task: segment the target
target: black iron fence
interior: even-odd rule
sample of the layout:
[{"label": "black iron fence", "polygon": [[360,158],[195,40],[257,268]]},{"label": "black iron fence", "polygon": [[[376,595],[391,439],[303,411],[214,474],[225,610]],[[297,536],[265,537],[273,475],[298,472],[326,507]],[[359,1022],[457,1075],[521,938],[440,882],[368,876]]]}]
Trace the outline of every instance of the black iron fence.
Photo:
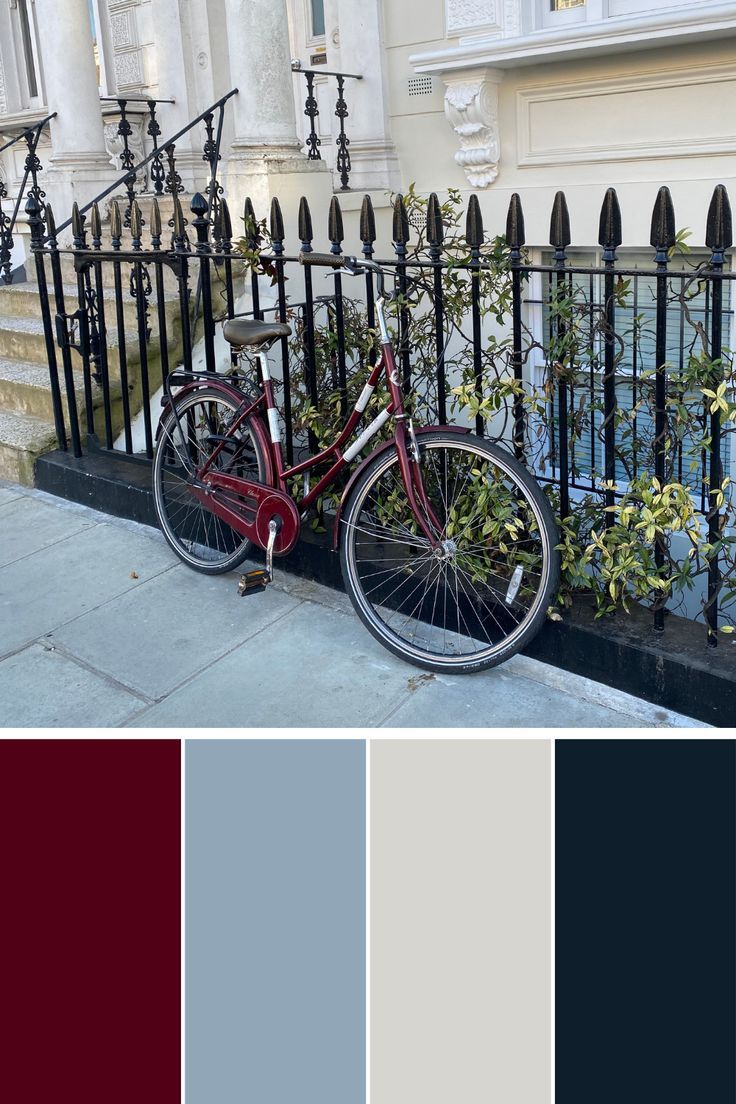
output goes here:
[{"label": "black iron fence", "polygon": [[0,276],[5,284],[10,284],[13,278],[12,259],[14,244],[14,233],[21,204],[25,200],[33,196],[40,211],[44,209],[45,192],[39,183],[39,175],[43,169],[37,150],[40,136],[51,120],[56,116],[55,112],[6,141],[0,148],[0,155],[18,143],[24,142],[27,150],[24,163],[23,176],[17,188],[11,208],[3,210],[3,200],[10,199],[9,186],[0,179]]},{"label": "black iron fence", "polygon": [[[686,253],[667,188],[660,189],[653,212],[650,247],[643,257],[619,252],[623,240],[617,195],[610,189],[603,203],[597,248],[575,254],[565,196],[558,192],[551,216],[549,250],[528,248],[519,196],[512,197],[504,235],[488,237],[475,195],[462,213],[457,198],[396,197],[391,248],[377,250],[375,217],[369,196],[363,202],[358,240],[346,242],[339,200],[333,198],[327,222],[331,251],[377,260],[392,273],[399,294],[392,317],[403,383],[415,418],[427,422],[459,421],[504,441],[543,481],[559,512],[566,586],[594,590],[601,614],[634,598],[651,606],[655,630],[663,630],[668,609],[705,620],[709,645],[733,626],[736,609],[736,519],[731,480],[736,409],[730,331],[732,322],[731,217],[726,190],[718,186],[707,214],[704,251]],[[83,213],[74,211],[74,248],[59,250],[51,211],[31,196],[27,205],[48,351],[59,447],[80,456],[82,449],[112,449],[140,461],[150,460],[154,445],[157,388],[176,365],[191,368],[196,359],[210,373],[228,373],[237,367],[220,336],[220,323],[239,314],[271,315],[292,324],[293,336],[274,348],[288,460],[303,450],[315,450],[357,397],[376,352],[374,279],[299,267],[298,251],[311,251],[315,237],[308,203],[301,200],[297,240],[287,249],[280,203],[274,199],[268,219],[260,221],[247,200],[244,213],[247,237],[235,241],[227,203],[213,189],[214,215],[202,194],[192,200],[189,233],[176,190],[170,233],[163,233],[157,199],[152,202],[148,243],[143,243],[139,205],[133,199],[128,235],[117,203],[112,205],[112,245],[102,248],[98,208],[93,204],[88,233]],[[63,266],[73,266],[78,294],[66,303]],[[133,421],[138,408],[142,431],[137,441]]]}]

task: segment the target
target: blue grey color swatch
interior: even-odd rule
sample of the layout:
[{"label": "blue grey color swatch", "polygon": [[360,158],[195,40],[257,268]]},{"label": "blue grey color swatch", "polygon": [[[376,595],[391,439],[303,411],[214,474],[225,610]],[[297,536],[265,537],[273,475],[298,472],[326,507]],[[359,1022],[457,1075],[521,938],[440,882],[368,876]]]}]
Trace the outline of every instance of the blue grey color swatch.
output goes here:
[{"label": "blue grey color swatch", "polygon": [[362,741],[322,740],[188,740],[186,750],[186,1086],[188,1104],[365,1104],[365,749]]}]

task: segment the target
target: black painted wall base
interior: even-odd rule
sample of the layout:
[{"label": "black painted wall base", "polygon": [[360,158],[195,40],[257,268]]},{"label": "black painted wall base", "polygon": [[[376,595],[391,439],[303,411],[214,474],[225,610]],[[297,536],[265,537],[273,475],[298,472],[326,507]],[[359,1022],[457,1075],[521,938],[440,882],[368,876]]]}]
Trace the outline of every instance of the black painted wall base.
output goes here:
[{"label": "black painted wall base", "polygon": [[[560,622],[548,622],[524,654],[644,699],[653,703],[719,727],[736,726],[736,639],[722,636],[716,649],[706,647],[704,626],[671,614],[667,616],[664,633],[655,633],[649,612],[635,607],[631,613],[595,620],[592,604],[582,597]],[[156,526],[149,464],[104,453],[91,453],[78,460],[66,453],[54,452],[39,458],[36,468],[37,488],[107,513]],[[337,589],[343,589],[338,555],[332,552],[329,536],[306,530],[293,552],[279,562],[285,569]]]}]

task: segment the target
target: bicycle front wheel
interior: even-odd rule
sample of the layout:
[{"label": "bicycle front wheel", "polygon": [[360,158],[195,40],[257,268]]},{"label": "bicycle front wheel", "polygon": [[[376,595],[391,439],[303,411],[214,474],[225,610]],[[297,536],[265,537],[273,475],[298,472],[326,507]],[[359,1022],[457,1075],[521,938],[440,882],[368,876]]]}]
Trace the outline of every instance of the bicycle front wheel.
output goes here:
[{"label": "bicycle front wheel", "polygon": [[515,459],[499,447],[471,435],[434,433],[419,436],[421,467],[426,493],[441,529],[439,549],[433,549],[419,527],[408,501],[394,448],[376,457],[358,480],[343,511],[340,543],[343,578],[354,608],[369,631],[390,651],[411,663],[434,672],[470,673],[500,664],[517,652],[539,631],[559,583],[559,555],[556,550],[557,532],[552,510],[536,481]]},{"label": "bicycle front wheel", "polygon": [[[176,401],[176,416],[172,410],[163,418],[153,464],[153,484],[156,513],[165,538],[179,558],[192,568],[206,574],[220,574],[234,569],[245,559],[251,548],[251,543],[205,506],[192,492],[188,481],[190,469],[202,466],[227,433],[239,406],[235,399],[216,388],[201,388]],[[217,470],[237,477],[265,482],[267,468],[258,441],[246,421],[234,437],[227,439],[213,465]]]}]

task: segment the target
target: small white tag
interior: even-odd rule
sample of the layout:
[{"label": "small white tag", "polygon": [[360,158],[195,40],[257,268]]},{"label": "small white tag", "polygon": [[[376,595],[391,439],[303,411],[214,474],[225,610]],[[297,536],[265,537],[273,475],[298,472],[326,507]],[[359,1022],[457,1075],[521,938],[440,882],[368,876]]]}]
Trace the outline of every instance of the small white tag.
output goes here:
[{"label": "small white tag", "polygon": [[523,566],[517,565],[511,577],[505,599],[506,604],[510,605],[516,597],[523,577]]}]

